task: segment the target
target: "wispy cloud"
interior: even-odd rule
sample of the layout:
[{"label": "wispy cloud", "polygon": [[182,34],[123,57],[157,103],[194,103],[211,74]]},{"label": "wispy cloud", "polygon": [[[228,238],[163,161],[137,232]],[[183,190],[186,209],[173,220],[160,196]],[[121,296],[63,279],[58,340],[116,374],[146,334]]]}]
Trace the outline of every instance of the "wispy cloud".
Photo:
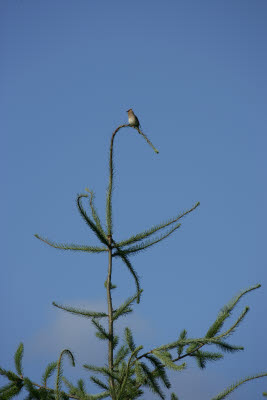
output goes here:
[{"label": "wispy cloud", "polygon": [[[95,335],[95,329],[90,320],[86,318],[73,315],[69,313],[59,310],[55,319],[37,333],[35,335],[27,345],[29,356],[34,359],[40,359],[42,356],[55,358],[65,348],[70,349],[81,363],[94,363],[99,365],[104,363],[106,359],[106,353],[107,347],[105,342],[99,340]],[[126,326],[132,327],[138,336],[142,336],[145,341],[149,338],[151,331],[149,326],[149,322],[135,315],[132,315],[127,318],[121,318],[116,327],[116,333],[121,337]],[[73,302],[64,302],[64,304],[70,304],[74,307],[78,306],[87,309],[97,311],[102,311],[106,309],[106,304],[103,302],[93,302],[87,303],[83,301],[74,303]],[[104,324],[104,320],[100,323]]]}]

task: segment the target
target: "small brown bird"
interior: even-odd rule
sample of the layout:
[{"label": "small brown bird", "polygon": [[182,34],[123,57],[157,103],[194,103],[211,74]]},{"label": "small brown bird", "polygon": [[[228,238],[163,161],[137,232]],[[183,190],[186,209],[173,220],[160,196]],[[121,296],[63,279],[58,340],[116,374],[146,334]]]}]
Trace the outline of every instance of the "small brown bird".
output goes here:
[{"label": "small brown bird", "polygon": [[134,113],[132,109],[128,109],[130,110],[127,110],[128,116],[129,125],[135,127],[139,128],[140,126],[140,125],[139,121],[137,117]]}]

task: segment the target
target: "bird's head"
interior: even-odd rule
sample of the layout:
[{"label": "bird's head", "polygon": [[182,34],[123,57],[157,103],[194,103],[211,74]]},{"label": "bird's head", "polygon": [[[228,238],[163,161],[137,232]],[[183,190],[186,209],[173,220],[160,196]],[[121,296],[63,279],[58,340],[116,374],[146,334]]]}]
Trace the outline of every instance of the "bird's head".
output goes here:
[{"label": "bird's head", "polygon": [[132,113],[133,111],[134,110],[131,109],[127,110],[127,113]]}]

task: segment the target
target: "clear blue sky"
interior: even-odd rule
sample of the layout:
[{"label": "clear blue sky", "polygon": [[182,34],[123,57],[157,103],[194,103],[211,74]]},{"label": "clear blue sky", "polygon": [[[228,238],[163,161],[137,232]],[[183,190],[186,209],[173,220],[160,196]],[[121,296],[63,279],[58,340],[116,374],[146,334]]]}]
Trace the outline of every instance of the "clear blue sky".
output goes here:
[{"label": "clear blue sky", "polygon": [[[144,289],[143,301],[128,322],[136,328],[136,341],[148,348],[174,340],[184,327],[194,337],[203,336],[222,306],[242,289],[261,282],[262,288],[246,297],[237,311],[249,305],[251,309],[246,319],[231,339],[231,343],[245,346],[245,351],[236,355],[226,354],[224,360],[209,365],[205,371],[199,371],[191,361],[186,371],[173,377],[173,388],[182,400],[207,400],[238,378],[267,370],[267,320],[266,209],[267,45],[267,4],[265,0],[205,1],[157,1],[13,0],[0,3],[0,98],[2,145],[1,150],[2,191],[1,202],[1,323],[0,338],[1,348],[0,365],[6,368],[12,366],[12,355],[21,340],[25,345],[25,374],[39,380],[47,363],[56,359],[61,349],[70,348],[77,356],[77,377],[83,362],[91,363],[104,360],[104,351],[95,340],[89,323],[61,312],[52,307],[51,302],[101,308],[105,307],[105,281],[107,260],[105,256],[61,252],[46,246],[32,236],[35,232],[60,242],[97,243],[79,216],[75,204],[76,194],[89,187],[95,191],[97,208],[104,219],[109,144],[112,131],[127,120],[126,110],[132,106],[140,120],[143,128],[160,152],[157,156],[134,130],[121,131],[115,143],[116,176],[114,198],[115,238],[124,238],[170,217],[200,201],[202,206],[184,220],[182,228],[167,241],[132,259]],[[119,286],[115,299],[115,305],[134,292],[134,284],[122,264],[116,262],[113,281]],[[246,385],[233,395],[232,400],[260,398],[262,391],[267,389],[267,378]]]}]

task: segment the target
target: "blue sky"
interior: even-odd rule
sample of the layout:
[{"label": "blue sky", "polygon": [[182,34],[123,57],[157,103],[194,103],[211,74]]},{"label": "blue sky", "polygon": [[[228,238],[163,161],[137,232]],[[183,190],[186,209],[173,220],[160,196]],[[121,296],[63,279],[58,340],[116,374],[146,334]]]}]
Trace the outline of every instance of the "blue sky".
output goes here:
[{"label": "blue sky", "polygon": [[[266,370],[267,290],[266,237],[266,182],[267,4],[265,0],[205,1],[91,1],[13,0],[0,3],[0,98],[2,142],[1,168],[3,172],[1,204],[2,215],[1,296],[0,365],[6,368],[12,366],[12,355],[21,340],[25,345],[25,374],[38,380],[47,363],[56,359],[61,349],[70,348],[78,358],[74,375],[79,377],[82,362],[104,362],[104,351],[95,340],[90,324],[54,309],[51,302],[100,308],[105,307],[106,257],[101,255],[73,254],[57,251],[42,244],[32,234],[38,233],[60,242],[98,244],[79,216],[75,204],[76,194],[89,187],[95,191],[98,212],[105,219],[105,197],[108,175],[108,151],[112,131],[127,120],[126,109],[133,107],[145,131],[159,151],[157,156],[133,129],[119,132],[115,145],[114,236],[120,239],[161,222],[200,201],[201,207],[184,219],[182,228],[166,241],[132,259],[144,289],[143,299],[128,322],[136,331],[136,341],[148,348],[174,340],[185,327],[191,336],[199,337],[204,334],[222,306],[242,289],[261,282],[262,288],[248,295],[241,303],[234,317],[247,305],[252,306],[248,316],[230,341],[245,347],[245,351],[236,355],[226,354],[224,360],[209,365],[205,371],[199,371],[192,361],[184,373],[172,376],[173,388],[182,400],[209,399],[236,379]],[[134,292],[134,286],[124,266],[117,262],[114,268],[114,281],[119,287],[114,299],[116,305]],[[267,390],[267,379],[245,385],[231,399],[249,400]]]}]

